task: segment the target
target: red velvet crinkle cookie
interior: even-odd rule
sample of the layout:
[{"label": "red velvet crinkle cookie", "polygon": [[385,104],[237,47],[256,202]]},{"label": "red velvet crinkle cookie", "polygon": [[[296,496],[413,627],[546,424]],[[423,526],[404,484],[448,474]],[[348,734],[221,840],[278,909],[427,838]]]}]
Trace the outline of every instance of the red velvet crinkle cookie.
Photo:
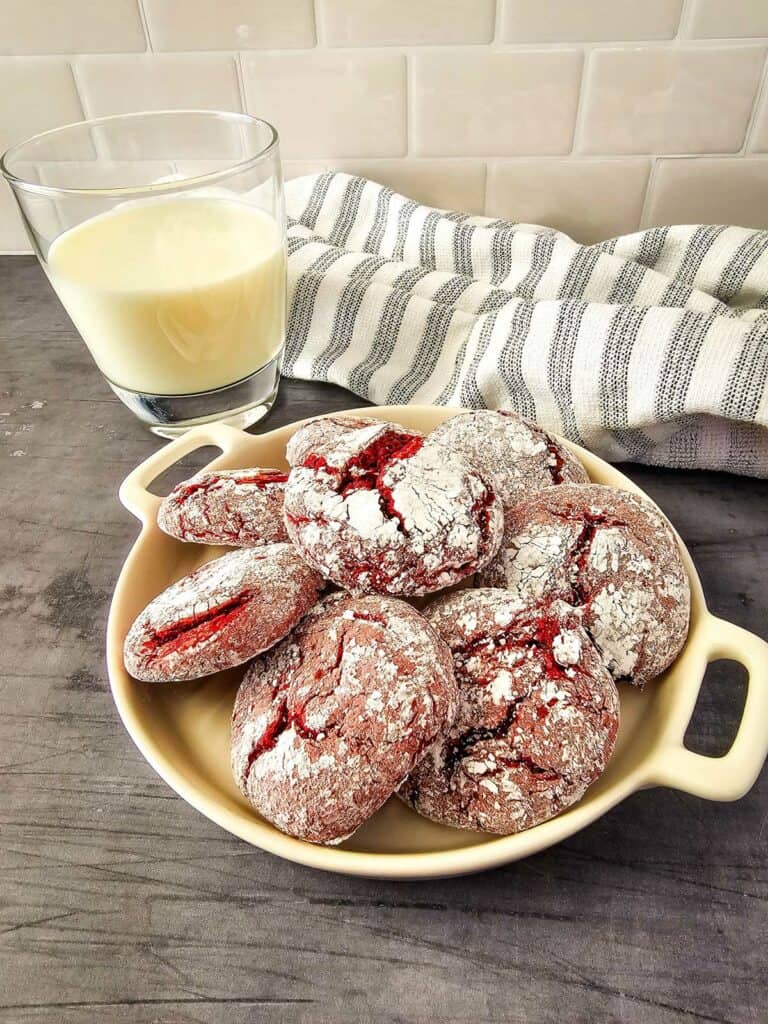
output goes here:
[{"label": "red velvet crinkle cookie", "polygon": [[286,635],[315,602],[324,585],[322,578],[303,561],[290,544],[276,544],[233,551],[204,565],[175,583],[153,600],[136,619],[124,641],[124,661],[130,674],[140,680],[161,682],[193,679],[240,664],[271,647]]},{"label": "red velvet crinkle cookie", "polygon": [[283,542],[288,540],[282,517],[284,487],[289,474],[275,469],[252,468],[203,472],[177,485],[161,503],[158,513],[158,525],[167,534],[183,541],[244,547]]},{"label": "red velvet crinkle cookie", "polygon": [[531,491],[564,483],[585,483],[590,481],[585,468],[567,448],[537,425],[510,411],[477,410],[455,416],[441,424],[428,437],[460,453],[485,477],[493,479],[506,512]]},{"label": "red velvet crinkle cookie", "polygon": [[435,739],[451,722],[456,710],[457,694],[449,650],[421,615],[404,602],[379,596],[357,597],[335,595],[317,605],[292,634],[271,652],[257,659],[248,670],[236,698],[232,723],[231,765],[237,785],[255,809],[283,832],[314,843],[336,843],[351,834],[388,799]]},{"label": "red velvet crinkle cookie", "polygon": [[676,541],[668,522],[648,499],[612,487],[593,485],[565,485],[540,491],[519,502],[507,519],[504,541],[497,557],[477,576],[477,585],[506,587],[519,600],[529,603],[562,599],[582,609],[584,622],[616,680],[641,685],[662,672],[677,656],[687,637],[690,607],[690,588]]},{"label": "red velvet crinkle cookie", "polygon": [[[294,459],[299,455],[286,485],[284,514],[289,535],[303,556],[324,575],[351,592],[414,595],[432,592],[457,582],[485,564],[497,550],[503,530],[503,508],[492,487],[462,457],[436,444],[425,445],[423,435],[394,424],[371,420],[368,426],[334,430],[330,436],[314,434],[310,452],[300,436],[290,456]],[[314,423],[302,429],[315,431]]]},{"label": "red velvet crinkle cookie", "polygon": [[587,788],[601,775],[612,753],[620,716],[617,688],[580,622],[580,613],[559,601],[539,612],[525,607],[503,590],[487,589],[454,593],[432,604],[424,613],[451,650],[459,692],[459,709],[452,726],[416,767],[398,793],[420,814],[444,824],[502,834],[518,833],[552,817],[581,798]]}]

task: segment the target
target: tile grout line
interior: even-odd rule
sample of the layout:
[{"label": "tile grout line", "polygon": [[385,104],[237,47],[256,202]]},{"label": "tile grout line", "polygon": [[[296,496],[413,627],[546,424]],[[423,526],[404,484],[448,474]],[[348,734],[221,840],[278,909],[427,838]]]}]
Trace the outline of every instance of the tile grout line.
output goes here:
[{"label": "tile grout line", "polygon": [[504,4],[504,0],[495,0],[494,13],[494,22],[492,36],[490,43],[485,45],[497,46],[501,44],[502,21],[502,13]]},{"label": "tile grout line", "polygon": [[404,106],[405,126],[405,157],[412,157],[414,140],[413,138],[415,93],[413,86],[413,76],[414,72],[413,68],[412,57],[404,54],[403,58],[405,65],[405,102]]},{"label": "tile grout line", "polygon": [[[406,161],[413,164],[436,163],[476,166],[489,162],[500,165],[534,163],[585,165],[592,163],[611,164],[628,163],[633,164],[646,163],[656,159],[685,160],[741,160],[740,154],[736,152],[727,153],[707,151],[698,153],[673,152],[665,153],[644,152],[617,154],[552,154],[532,152],[513,156],[502,156],[491,153],[468,156],[436,154],[432,155],[422,154],[406,156],[379,155],[334,157],[306,154],[288,158],[295,162],[312,162],[320,160],[338,160],[366,163],[397,164]],[[768,152],[758,151],[744,154],[746,160],[753,159],[768,162]]]},{"label": "tile grout line", "polygon": [[138,8],[143,30],[145,35],[147,45],[147,49],[145,52],[151,53],[155,52],[153,47],[149,25],[144,3],[144,0],[137,0]]},{"label": "tile grout line", "polygon": [[[645,222],[651,205],[656,185],[656,180],[661,157],[657,154],[649,154],[648,158],[650,162],[648,177],[646,183],[644,196],[639,215],[638,230],[646,230]],[[678,50],[684,45],[691,41],[688,32],[695,0],[683,0],[675,36],[667,42],[673,51]],[[666,158],[670,154],[665,154]]]},{"label": "tile grout line", "polygon": [[[494,53],[501,42],[502,24],[502,10],[505,0],[495,0],[493,30],[490,45]],[[488,204],[489,202],[489,181],[492,158],[486,157],[482,159],[483,172],[484,176],[483,181],[483,201],[482,205],[483,213],[486,217],[489,216]]]},{"label": "tile grout line", "polygon": [[[69,62],[71,71],[85,120],[89,119],[93,117],[93,113],[87,91],[84,86],[80,73],[80,67],[77,61],[85,55],[80,54],[73,55]],[[93,141],[97,157],[104,159],[109,159],[109,155],[108,150],[105,145],[105,141],[101,133],[96,133]]]},{"label": "tile grout line", "polygon": [[587,78],[588,74],[588,69],[591,64],[592,56],[592,50],[582,50],[582,62],[576,108],[574,117],[571,146],[568,156],[573,156],[579,153],[583,130],[584,112],[586,105],[586,94],[588,86]]},{"label": "tile grout line", "polygon": [[85,119],[90,119],[92,115],[90,104],[87,97],[80,74],[80,68],[77,59],[83,55],[70,55],[69,64],[75,87],[80,103],[83,115]]},{"label": "tile grout line", "polygon": [[[314,46],[250,48],[247,52],[267,56],[309,56],[320,53],[335,56],[363,56],[367,55],[396,57],[402,55],[442,54],[448,56],[464,53],[481,53],[489,52],[510,56],[517,54],[542,54],[583,52],[590,53],[596,50],[631,51],[641,48],[655,51],[676,48],[677,37],[668,39],[576,40],[565,42],[507,42],[500,45],[492,43],[403,44],[354,46],[350,44],[329,47],[319,41]],[[678,40],[693,49],[702,51],[722,49],[740,50],[768,46],[768,35],[704,39],[684,39]],[[150,51],[159,56],[218,54],[234,52],[231,48],[198,49]],[[72,52],[49,51],[40,53],[11,54],[0,55],[2,59],[24,60],[28,59],[68,58]],[[84,51],[82,55],[113,56],[137,55],[143,51],[104,51],[94,54]]]},{"label": "tile grout line", "polygon": [[313,0],[312,5],[313,20],[314,24],[315,43],[312,49],[315,51],[327,52],[325,24],[320,8],[319,0]]},{"label": "tile grout line", "polygon": [[754,141],[754,137],[759,116],[765,104],[764,99],[768,104],[768,52],[765,58],[752,109],[746,127],[742,146],[737,155],[743,158],[756,152],[751,148]]},{"label": "tile grout line", "polygon": [[655,180],[660,159],[658,155],[653,155],[649,157],[650,163],[648,178],[646,184],[644,197],[640,212],[638,224],[638,230],[645,230],[645,220],[651,201],[653,189],[655,188]]},{"label": "tile grout line", "polygon": [[[576,40],[565,42],[510,42],[497,46],[493,43],[404,44],[400,45],[340,46],[263,47],[242,51],[267,56],[309,56],[320,53],[341,57],[373,55],[379,57],[415,56],[428,53],[452,56],[462,53],[480,53],[489,52],[511,56],[515,54],[590,53],[596,50],[631,51],[641,48],[654,51],[676,48],[677,37],[669,39],[630,39],[610,41]],[[768,47],[768,35],[704,39],[685,39],[679,40],[697,50],[724,49],[741,50],[751,48]],[[0,59],[23,61],[28,60],[66,59],[73,56],[72,52],[52,51],[18,54],[0,54]],[[228,55],[236,51],[230,48],[209,49],[146,51],[158,56],[175,56]],[[142,51],[121,51],[79,52],[78,56],[120,57],[141,55]]]},{"label": "tile grout line", "polygon": [[242,52],[239,51],[234,53],[234,58],[236,75],[238,86],[241,109],[244,113],[248,112],[247,100],[244,76],[242,64]]},{"label": "tile grout line", "polygon": [[693,18],[694,0],[683,0],[683,4],[681,9],[677,32],[672,42],[679,44],[686,43],[692,40],[689,31]]},{"label": "tile grout line", "polygon": [[[467,156],[448,154],[416,154],[408,156],[376,155],[332,157],[310,153],[288,158],[297,162],[335,159],[362,162],[397,163],[407,159],[412,163],[451,163],[471,165],[490,161],[497,164],[538,163],[567,163],[576,165],[594,163],[637,163],[646,162],[655,158],[676,159],[738,160],[739,152],[717,152],[709,151],[697,153],[675,152],[662,153],[642,152],[615,154],[602,153],[578,154],[553,154],[533,152],[511,156],[488,153]],[[768,152],[758,151],[745,154],[746,159],[753,157],[768,161]]]}]

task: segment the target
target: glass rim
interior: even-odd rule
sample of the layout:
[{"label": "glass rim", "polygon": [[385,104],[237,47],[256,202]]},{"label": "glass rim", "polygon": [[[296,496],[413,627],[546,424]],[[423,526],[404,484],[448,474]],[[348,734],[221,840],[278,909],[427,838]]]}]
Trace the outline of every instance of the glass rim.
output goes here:
[{"label": "glass rim", "polygon": [[[94,196],[126,195],[172,191],[188,186],[214,182],[252,167],[272,154],[279,144],[278,132],[272,124],[264,119],[243,112],[206,109],[163,109],[131,112],[92,118],[86,118],[37,133],[24,140],[9,147],[0,157],[0,172],[12,187],[16,186],[26,191],[40,194]],[[97,126],[106,123],[153,117],[163,118],[175,115],[203,115],[215,119],[238,122],[244,124],[265,126],[269,131],[269,141],[256,153],[241,160],[235,160],[225,168],[175,179],[171,181],[101,188],[91,187],[74,188],[43,184],[26,180],[11,170],[9,164],[26,147],[43,139],[78,128]]]}]

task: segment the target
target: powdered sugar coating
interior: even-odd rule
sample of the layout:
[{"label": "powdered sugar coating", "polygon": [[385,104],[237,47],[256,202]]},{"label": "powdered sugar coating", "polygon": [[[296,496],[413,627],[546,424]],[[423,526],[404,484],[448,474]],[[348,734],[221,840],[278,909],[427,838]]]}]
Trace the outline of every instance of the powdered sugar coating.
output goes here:
[{"label": "powdered sugar coating", "polygon": [[433,603],[424,613],[451,649],[459,692],[459,709],[453,724],[416,767],[398,793],[422,815],[444,824],[502,834],[517,833],[543,822],[577,801],[603,772],[612,752],[620,718],[617,689],[580,621],[580,613],[559,601],[544,610],[531,610],[505,591],[487,589],[455,593]]},{"label": "powdered sugar coating", "polygon": [[284,832],[315,843],[334,843],[348,836],[387,800],[435,738],[450,724],[456,711],[457,694],[449,650],[423,618],[407,604],[390,598],[334,595],[317,605],[289,637],[250,667],[237,694],[232,721],[232,771],[240,789],[256,810]]},{"label": "powdered sugar coating", "polygon": [[435,441],[460,453],[486,477],[493,479],[506,513],[513,509],[518,500],[535,490],[563,483],[587,483],[589,477],[584,467],[567,448],[537,425],[510,411],[476,410],[454,416],[437,427],[429,436],[430,442]]},{"label": "powdered sugar coating", "polygon": [[686,640],[690,610],[690,588],[676,541],[668,522],[647,499],[612,487],[591,484],[562,486],[540,491],[519,502],[507,519],[504,540],[497,556],[477,577],[478,586],[505,586],[517,599],[531,603],[562,599],[582,609],[584,622],[615,679],[642,685],[660,673],[674,660]]},{"label": "powdered sugar coating", "polygon": [[288,540],[282,517],[283,497],[287,473],[275,469],[252,468],[202,472],[176,486],[162,502],[158,511],[158,525],[164,532],[180,540],[198,543],[227,545],[240,547],[283,542]]},{"label": "powdered sugar coating", "polygon": [[286,458],[290,466],[301,465],[306,457],[312,452],[331,452],[340,438],[351,430],[377,425],[383,422],[370,417],[360,417],[344,415],[318,417],[309,421],[297,430],[286,443]]},{"label": "powdered sugar coating", "polygon": [[275,544],[235,550],[202,566],[172,585],[147,605],[129,630],[124,643],[124,658],[127,670],[138,680],[161,682],[193,679],[240,664],[269,648],[286,635],[315,602],[324,585],[322,578],[303,561],[290,544]]},{"label": "powdered sugar coating", "polygon": [[308,562],[340,586],[356,593],[425,594],[454,584],[486,563],[498,548],[503,530],[503,510],[491,486],[459,456],[437,444],[424,445],[422,435],[393,424],[371,421],[367,426],[339,431],[318,441],[311,451],[300,445],[303,461],[293,467],[286,487],[284,513],[289,535]]}]

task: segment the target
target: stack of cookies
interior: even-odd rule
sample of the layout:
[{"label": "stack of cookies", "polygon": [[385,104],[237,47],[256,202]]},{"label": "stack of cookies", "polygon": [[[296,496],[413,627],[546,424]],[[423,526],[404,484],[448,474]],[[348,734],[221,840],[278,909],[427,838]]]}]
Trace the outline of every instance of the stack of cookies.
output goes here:
[{"label": "stack of cookies", "polygon": [[618,489],[592,484],[582,464],[555,439],[514,413],[479,411],[455,415],[426,437],[397,424],[359,417],[326,417],[308,422],[292,436],[286,452],[291,472],[261,468],[202,473],[176,487],[159,508],[158,526],[180,540],[235,548],[172,585],[141,612],[125,639],[125,665],[134,678],[155,682],[187,680],[249,662],[236,698],[232,721],[231,765],[236,783],[249,803],[280,830],[313,843],[341,843],[395,793],[422,816],[455,827],[508,835],[532,827],[575,803],[607,767],[619,725],[618,684],[641,686],[671,664],[686,640],[690,602],[688,582],[671,527],[649,501]]}]

